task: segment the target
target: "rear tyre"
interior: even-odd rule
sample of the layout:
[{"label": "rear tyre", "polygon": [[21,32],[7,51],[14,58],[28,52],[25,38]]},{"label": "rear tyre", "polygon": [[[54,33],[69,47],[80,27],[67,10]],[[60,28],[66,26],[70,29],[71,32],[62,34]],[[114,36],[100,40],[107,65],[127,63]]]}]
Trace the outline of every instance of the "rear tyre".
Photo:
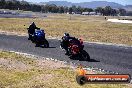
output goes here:
[{"label": "rear tyre", "polygon": [[44,46],[45,48],[49,48],[49,44],[47,40],[44,41]]},{"label": "rear tyre", "polygon": [[33,44],[34,43],[36,42],[35,36],[34,35],[30,35],[30,37],[29,37]]},{"label": "rear tyre", "polygon": [[90,61],[90,57],[88,53],[84,50],[81,52],[81,55],[82,59],[86,61]]}]

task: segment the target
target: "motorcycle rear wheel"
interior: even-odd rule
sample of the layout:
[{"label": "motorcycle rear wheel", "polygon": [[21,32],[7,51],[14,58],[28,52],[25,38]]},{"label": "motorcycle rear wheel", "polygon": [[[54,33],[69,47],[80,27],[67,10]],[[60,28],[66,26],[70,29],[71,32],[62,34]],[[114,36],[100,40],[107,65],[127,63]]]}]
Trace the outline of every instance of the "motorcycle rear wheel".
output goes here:
[{"label": "motorcycle rear wheel", "polygon": [[44,46],[45,48],[49,48],[49,43],[46,39],[44,42]]},{"label": "motorcycle rear wheel", "polygon": [[81,56],[83,60],[88,61],[90,60],[90,57],[88,53],[84,50],[81,51]]}]

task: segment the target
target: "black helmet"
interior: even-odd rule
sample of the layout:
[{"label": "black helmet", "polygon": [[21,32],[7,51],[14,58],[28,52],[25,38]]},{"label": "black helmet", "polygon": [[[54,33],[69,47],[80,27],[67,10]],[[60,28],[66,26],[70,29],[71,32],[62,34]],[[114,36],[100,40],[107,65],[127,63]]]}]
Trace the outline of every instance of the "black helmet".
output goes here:
[{"label": "black helmet", "polygon": [[69,37],[70,36],[69,33],[64,33],[64,37],[65,36]]},{"label": "black helmet", "polygon": [[29,25],[35,25],[35,22],[33,22]]}]

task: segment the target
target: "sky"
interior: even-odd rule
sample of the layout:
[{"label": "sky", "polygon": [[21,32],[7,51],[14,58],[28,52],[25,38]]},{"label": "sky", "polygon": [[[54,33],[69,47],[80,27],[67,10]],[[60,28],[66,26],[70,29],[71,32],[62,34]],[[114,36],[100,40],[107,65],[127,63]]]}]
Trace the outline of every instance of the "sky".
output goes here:
[{"label": "sky", "polygon": [[132,5],[132,0],[26,0],[24,1],[33,2],[42,2],[55,1],[65,1],[77,3],[81,2],[85,2],[98,1],[103,1],[114,2],[124,5]]}]

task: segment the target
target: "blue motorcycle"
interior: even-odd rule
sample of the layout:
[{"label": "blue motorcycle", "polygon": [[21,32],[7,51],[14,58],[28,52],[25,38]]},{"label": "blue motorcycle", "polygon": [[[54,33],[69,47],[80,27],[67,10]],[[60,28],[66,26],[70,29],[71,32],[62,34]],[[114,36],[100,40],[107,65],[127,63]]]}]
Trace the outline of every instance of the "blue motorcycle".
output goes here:
[{"label": "blue motorcycle", "polygon": [[35,29],[35,32],[33,34],[29,34],[30,36],[30,40],[37,45],[35,46],[37,47],[41,47],[48,48],[49,46],[49,42],[46,40],[44,30],[38,29],[40,30],[36,29],[38,30]]}]

